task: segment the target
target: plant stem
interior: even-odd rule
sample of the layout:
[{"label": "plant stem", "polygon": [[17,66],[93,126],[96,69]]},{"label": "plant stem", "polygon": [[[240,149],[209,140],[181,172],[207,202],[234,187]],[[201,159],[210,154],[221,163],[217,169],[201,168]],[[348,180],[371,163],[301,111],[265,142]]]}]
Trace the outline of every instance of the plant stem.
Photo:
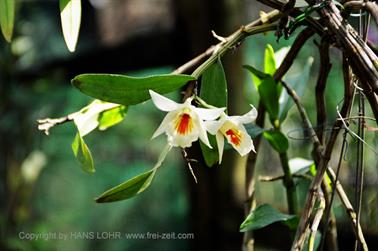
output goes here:
[{"label": "plant stem", "polygon": [[[243,26],[235,32],[225,39],[225,42],[221,42],[215,47],[212,55],[194,71],[191,75],[196,78],[199,78],[207,68],[213,64],[217,59],[221,57],[229,50],[233,48],[239,44],[245,37],[269,31],[273,31],[277,28],[277,24],[262,24],[264,25],[255,26],[249,27],[251,26]],[[273,17],[279,16],[278,12],[273,15]]]},{"label": "plant stem", "polygon": [[294,182],[293,177],[290,170],[289,165],[287,152],[284,152],[279,154],[281,164],[284,172],[284,177],[283,182],[286,189],[288,208],[289,214],[297,214],[298,204],[296,189]]}]

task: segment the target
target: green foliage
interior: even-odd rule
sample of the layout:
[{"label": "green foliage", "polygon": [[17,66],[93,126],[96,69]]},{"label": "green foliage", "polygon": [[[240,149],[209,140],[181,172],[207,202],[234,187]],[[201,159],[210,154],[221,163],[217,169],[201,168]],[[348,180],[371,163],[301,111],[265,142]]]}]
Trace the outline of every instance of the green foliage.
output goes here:
[{"label": "green foliage", "polygon": [[277,84],[273,77],[266,77],[261,83],[258,88],[258,90],[261,100],[265,107],[269,115],[271,121],[273,125],[278,117],[279,107],[279,98],[277,88]]},{"label": "green foliage", "polygon": [[276,151],[280,153],[284,153],[288,150],[289,146],[288,140],[285,135],[281,132],[276,130],[271,130],[273,131],[265,131],[263,134],[264,137]]},{"label": "green foliage", "polygon": [[[219,107],[227,107],[227,83],[223,67],[220,60],[212,65],[203,73],[202,78],[201,84],[200,97],[207,103],[214,106]],[[215,136],[209,134],[209,139],[210,143],[213,149],[211,149],[201,142],[200,143],[201,150],[206,163],[210,167],[219,161],[219,156]]]},{"label": "green foliage", "polygon": [[265,49],[264,64],[264,69],[265,73],[270,74],[272,77],[276,70],[276,62],[273,47],[269,44],[268,43]]},{"label": "green foliage", "polygon": [[222,64],[220,60],[212,65],[203,73],[201,82],[200,97],[207,103],[214,106],[219,107],[227,107],[227,82],[224,70]]},{"label": "green foliage", "polygon": [[265,131],[266,131],[266,130],[254,124],[249,124],[245,125],[245,128],[247,132],[251,137],[251,138],[255,138],[261,134]]},{"label": "green foliage", "polygon": [[6,41],[11,42],[13,32],[15,15],[15,0],[0,0],[0,24],[3,35]]},{"label": "green foliage", "polygon": [[168,144],[164,149],[160,155],[158,160],[154,167],[149,171],[136,176],[117,186],[105,192],[94,200],[99,203],[103,203],[124,200],[131,198],[137,195],[142,192],[149,187],[154,177],[157,170],[161,165],[171,148],[172,147]]},{"label": "green foliage", "polygon": [[189,81],[195,80],[195,78],[191,76],[182,74],[176,75],[169,74],[165,75],[160,75],[145,77],[131,77],[123,75],[105,74],[83,74],[77,76],[72,80],[72,84],[84,93],[95,98],[114,103],[126,105],[134,105],[150,99],[149,90],[153,90],[161,94],[169,93],[185,85]]},{"label": "green foliage", "polygon": [[240,232],[245,232],[247,231],[259,229],[276,222],[283,221],[283,222],[287,221],[296,217],[295,215],[289,215],[280,213],[280,212],[271,206],[267,204],[263,204],[254,209],[247,217],[244,221],[240,226]]},{"label": "green foliage", "polygon": [[134,177],[119,185],[105,192],[94,200],[99,203],[111,202],[129,199],[142,192],[150,185],[153,178],[156,172],[156,168],[149,171]]},{"label": "green foliage", "polygon": [[83,170],[89,173],[91,173],[95,172],[94,164],[93,161],[91,153],[89,149],[83,139],[80,135],[81,134],[77,133],[73,142],[72,143],[72,149],[76,158],[79,162],[80,163]]},{"label": "green foliage", "polygon": [[81,21],[81,0],[59,0],[60,8],[60,12],[62,28],[65,41],[68,48],[70,52],[74,52],[75,50],[78,39]]},{"label": "green foliage", "polygon": [[128,107],[121,105],[112,109],[104,111],[105,112],[100,113],[98,120],[99,124],[99,130],[106,130],[106,129],[115,125],[119,123],[123,120],[127,113],[128,109]]},{"label": "green foliage", "polygon": [[[286,83],[291,85],[291,86],[296,92],[299,97],[302,97],[308,85],[309,80],[310,76],[310,71],[313,63],[313,59],[311,56],[306,62],[300,72],[296,74],[289,74],[284,77],[284,80],[288,82]],[[280,104],[279,119],[281,122],[285,120],[286,117],[288,112],[293,105],[294,103],[291,97],[285,92],[282,92],[280,100]]]}]

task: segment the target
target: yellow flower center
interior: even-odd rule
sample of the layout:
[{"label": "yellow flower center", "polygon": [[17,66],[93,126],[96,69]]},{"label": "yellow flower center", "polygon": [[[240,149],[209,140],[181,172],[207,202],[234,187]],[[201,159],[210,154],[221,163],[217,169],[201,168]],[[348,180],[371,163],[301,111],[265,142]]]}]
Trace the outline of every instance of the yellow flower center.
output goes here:
[{"label": "yellow flower center", "polygon": [[193,128],[193,122],[191,117],[190,114],[186,113],[183,113],[179,115],[175,122],[175,129],[177,133],[183,135],[187,134],[191,132]]},{"label": "yellow flower center", "polygon": [[239,146],[241,142],[241,138],[242,136],[240,131],[234,128],[232,128],[228,130],[224,133],[229,137],[230,142],[237,146]]}]

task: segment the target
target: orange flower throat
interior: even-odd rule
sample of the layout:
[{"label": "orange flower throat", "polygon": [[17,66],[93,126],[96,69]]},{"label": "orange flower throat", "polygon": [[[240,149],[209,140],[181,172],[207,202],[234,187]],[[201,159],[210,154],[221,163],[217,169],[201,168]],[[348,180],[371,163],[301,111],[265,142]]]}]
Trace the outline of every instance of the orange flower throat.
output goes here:
[{"label": "orange flower throat", "polygon": [[193,127],[193,122],[189,114],[185,113],[184,113],[180,115],[176,121],[175,129],[179,134],[184,135],[190,133]]},{"label": "orange flower throat", "polygon": [[236,130],[230,129],[226,131],[226,135],[229,136],[230,140],[234,145],[239,146],[241,141],[241,134],[239,130]]}]

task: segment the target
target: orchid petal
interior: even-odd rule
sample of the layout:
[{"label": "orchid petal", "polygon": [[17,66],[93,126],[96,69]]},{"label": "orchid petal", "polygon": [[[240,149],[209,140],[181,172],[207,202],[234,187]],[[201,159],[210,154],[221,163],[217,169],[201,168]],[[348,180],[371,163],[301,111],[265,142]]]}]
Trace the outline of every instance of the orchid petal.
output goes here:
[{"label": "orchid petal", "polygon": [[235,119],[240,123],[245,124],[251,123],[252,122],[256,119],[258,114],[256,109],[255,107],[251,105],[252,109],[247,113],[241,116],[231,116]]},{"label": "orchid petal", "polygon": [[245,129],[244,126],[242,126],[238,128],[242,135],[241,138],[240,145],[237,146],[233,144],[230,142],[232,146],[236,149],[241,156],[243,156],[247,154],[252,150],[255,151],[254,148],[254,146],[252,140],[250,136]]},{"label": "orchid petal", "polygon": [[226,108],[215,108],[211,109],[199,108],[193,107],[195,111],[199,116],[202,120],[213,120],[217,118],[223,113]]},{"label": "orchid petal", "polygon": [[222,160],[223,153],[224,147],[224,139],[223,135],[219,132],[217,133],[216,134],[216,139],[218,148],[219,158],[219,164],[221,164]]},{"label": "orchid petal", "polygon": [[161,123],[157,129],[154,133],[151,139],[152,139],[160,135],[166,131],[167,127],[169,127],[169,123],[172,122],[177,115],[177,112],[171,112],[166,115]]},{"label": "orchid petal", "polygon": [[224,120],[219,120],[221,121],[206,121],[204,122],[206,130],[207,130],[210,134],[215,135],[223,124],[224,122]]},{"label": "orchid petal", "polygon": [[151,90],[149,90],[150,95],[152,100],[156,107],[163,111],[170,112],[168,111],[172,111],[178,109],[181,105],[159,94]]},{"label": "orchid petal", "polygon": [[198,127],[199,137],[203,143],[211,149],[213,149],[213,148],[209,142],[206,131],[204,123],[201,119],[197,120],[199,121],[200,126]]}]

